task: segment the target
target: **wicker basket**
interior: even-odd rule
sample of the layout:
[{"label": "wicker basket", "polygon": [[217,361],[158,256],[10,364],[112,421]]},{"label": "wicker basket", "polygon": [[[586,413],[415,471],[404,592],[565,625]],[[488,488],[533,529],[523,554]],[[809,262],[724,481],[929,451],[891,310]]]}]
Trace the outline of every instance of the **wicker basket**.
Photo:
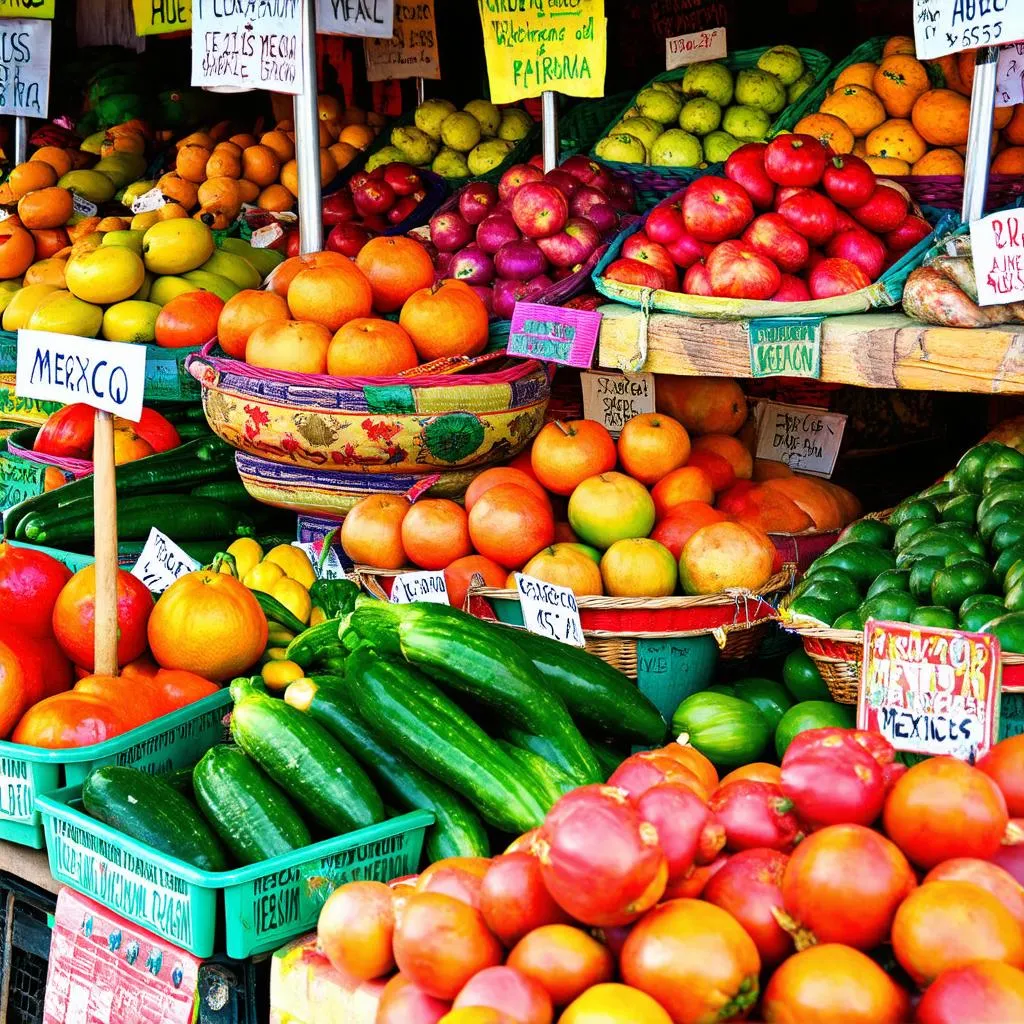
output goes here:
[{"label": "wicker basket", "polygon": [[633,94],[626,92],[600,98],[577,102],[559,121],[560,152],[562,159],[578,153],[585,153],[592,149],[613,117],[631,103]]},{"label": "wicker basket", "polygon": [[33,445],[39,428],[29,427],[14,432],[8,439],[7,450],[9,454],[39,465],[54,466],[76,479],[92,475],[94,463],[90,460],[56,456],[33,450]]}]

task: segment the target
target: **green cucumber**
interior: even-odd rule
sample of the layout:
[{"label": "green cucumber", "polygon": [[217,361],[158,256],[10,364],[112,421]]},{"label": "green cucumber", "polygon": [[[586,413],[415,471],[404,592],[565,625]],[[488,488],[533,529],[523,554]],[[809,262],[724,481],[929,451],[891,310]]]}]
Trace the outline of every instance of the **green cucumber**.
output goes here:
[{"label": "green cucumber", "polygon": [[602,742],[591,741],[591,748],[601,768],[604,781],[606,781],[629,755],[628,750],[621,754]]},{"label": "green cucumber", "polygon": [[444,695],[433,682],[407,665],[385,660],[365,645],[350,654],[345,673],[358,712],[378,741],[400,751],[422,769],[471,802],[487,822],[502,830],[516,835],[540,825],[546,810],[528,788],[518,780],[516,766],[473,720]]},{"label": "green cucumber", "polygon": [[235,706],[231,718],[231,732],[236,742],[303,810],[334,835],[380,822],[385,818],[382,800],[364,770],[320,725],[284,702],[249,690]]},{"label": "green cucumber", "polygon": [[687,697],[674,712],[671,723],[673,735],[687,734],[689,743],[718,766],[734,767],[756,761],[771,738],[773,731],[767,719],[754,704],[734,696],[703,691]]},{"label": "green cucumber", "polygon": [[287,648],[287,658],[305,669],[319,663],[323,657],[337,656],[345,653],[339,638],[340,619],[332,618],[312,627],[306,628],[291,641]]},{"label": "green cucumber", "polygon": [[194,796],[193,782],[192,777],[193,767],[187,767],[160,774],[157,776],[177,791],[191,800]]},{"label": "green cucumber", "polygon": [[219,840],[192,802],[161,778],[130,767],[109,765],[92,771],[82,787],[83,806],[90,816],[159,851],[206,871],[221,871],[229,868],[227,856]]},{"label": "green cucumber", "polygon": [[269,622],[278,624],[294,634],[299,635],[306,631],[307,626],[279,601],[271,595],[259,590],[251,590],[252,595],[260,606]]},{"label": "green cucumber", "polygon": [[435,824],[427,832],[425,843],[426,858],[430,861],[457,856],[490,856],[490,845],[483,822],[467,802],[390,747],[378,741],[360,716],[342,677],[318,676],[292,682],[285,692],[285,702],[306,713],[335,736],[362,765],[387,801],[402,810],[426,809],[434,812]]},{"label": "green cucumber", "polygon": [[195,766],[193,780],[196,802],[217,833],[239,863],[246,865],[276,857],[311,844],[312,838],[307,827],[284,794],[240,748],[221,743],[210,749]]},{"label": "green cucumber", "polygon": [[194,496],[213,499],[229,505],[243,508],[248,508],[254,505],[254,501],[250,496],[242,483],[237,479],[218,480],[200,484],[192,488],[190,493]]},{"label": "green cucumber", "polygon": [[576,788],[576,783],[563,771],[543,757],[530,750],[507,741],[497,740],[498,746],[518,765],[522,777],[534,780],[537,789],[549,808],[565,794]]}]

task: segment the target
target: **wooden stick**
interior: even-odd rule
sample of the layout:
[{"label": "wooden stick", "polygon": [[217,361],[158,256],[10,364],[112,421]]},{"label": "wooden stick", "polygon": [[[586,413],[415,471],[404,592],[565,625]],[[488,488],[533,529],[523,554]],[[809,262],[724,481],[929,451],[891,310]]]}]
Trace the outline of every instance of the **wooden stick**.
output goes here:
[{"label": "wooden stick", "polygon": [[116,488],[114,454],[113,417],[111,413],[97,410],[95,416],[93,455],[94,462],[94,537],[96,594],[95,599],[94,641],[95,645],[95,673],[105,675],[117,675],[117,576],[118,570]]}]

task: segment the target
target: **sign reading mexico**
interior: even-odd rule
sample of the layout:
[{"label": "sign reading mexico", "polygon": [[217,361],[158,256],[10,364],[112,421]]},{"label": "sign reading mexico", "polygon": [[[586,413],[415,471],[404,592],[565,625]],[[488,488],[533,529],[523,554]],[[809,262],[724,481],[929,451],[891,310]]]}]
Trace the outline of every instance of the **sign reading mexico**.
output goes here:
[{"label": "sign reading mexico", "polygon": [[492,102],[502,104],[537,96],[548,90],[580,97],[603,97],[606,65],[607,29],[603,0],[478,0]]},{"label": "sign reading mexico", "polygon": [[192,85],[261,89],[298,95],[303,92],[303,69],[300,51],[302,24],[300,0],[194,0],[192,11]]},{"label": "sign reading mexico", "polygon": [[66,403],[82,403],[135,422],[141,418],[145,379],[146,350],[144,346],[95,340],[35,330],[20,329],[18,335],[15,393],[20,396]]},{"label": "sign reading mexico", "polygon": [[0,19],[0,114],[45,118],[47,114],[51,42],[51,21],[28,18]]}]

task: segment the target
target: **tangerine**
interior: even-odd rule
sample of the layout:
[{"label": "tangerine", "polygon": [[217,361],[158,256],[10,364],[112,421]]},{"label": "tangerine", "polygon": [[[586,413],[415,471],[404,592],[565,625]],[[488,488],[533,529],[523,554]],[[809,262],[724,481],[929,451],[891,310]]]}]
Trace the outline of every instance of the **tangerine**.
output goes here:
[{"label": "tangerine", "polygon": [[428,499],[415,502],[405,516],[401,525],[401,541],[409,560],[421,568],[428,570],[443,569],[452,562],[471,553],[472,549],[465,510],[455,502],[448,499]]},{"label": "tangerine", "polygon": [[359,317],[349,321],[337,330],[329,346],[327,356],[327,373],[342,377],[391,377],[418,366],[417,354],[408,335],[399,324],[374,317]]}]

